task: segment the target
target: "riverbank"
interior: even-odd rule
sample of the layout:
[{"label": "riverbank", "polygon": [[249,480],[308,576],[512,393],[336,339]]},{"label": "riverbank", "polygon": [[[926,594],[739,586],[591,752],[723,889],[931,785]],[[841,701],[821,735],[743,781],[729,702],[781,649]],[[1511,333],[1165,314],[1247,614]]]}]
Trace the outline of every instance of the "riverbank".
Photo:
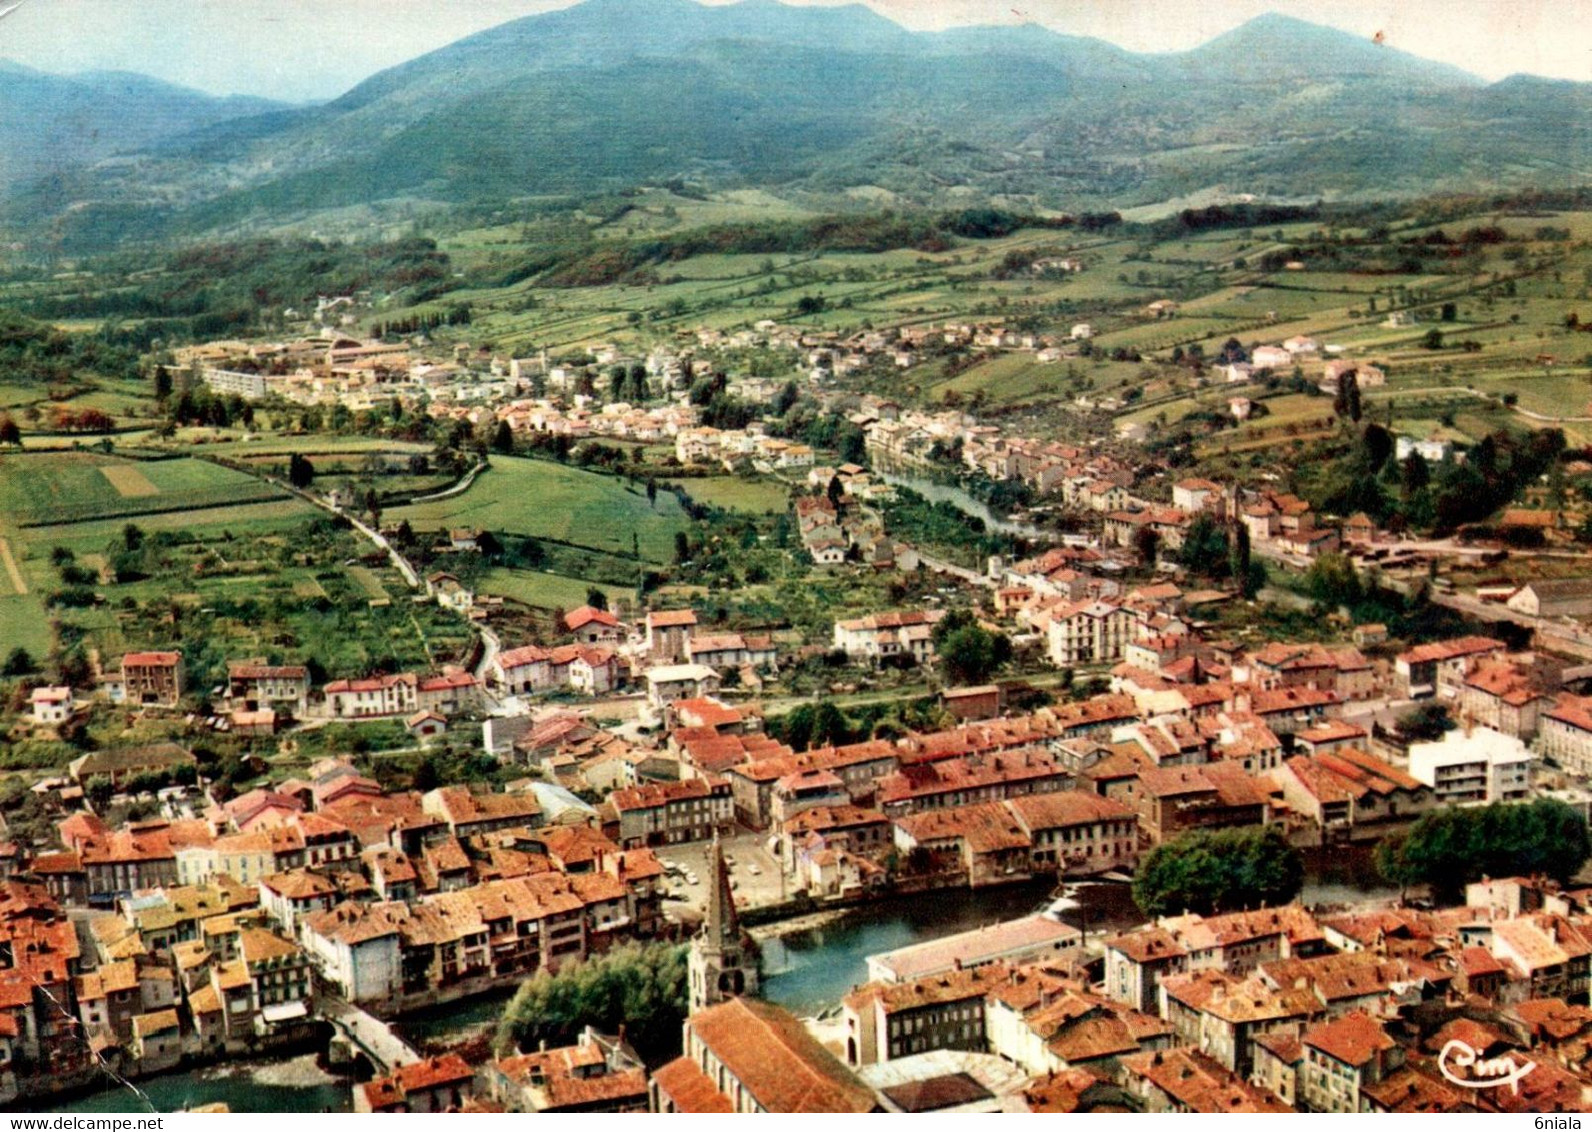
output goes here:
[{"label": "riverbank", "polygon": [[27,1106],[26,1098],[12,1107],[17,1111],[40,1111],[63,1114],[174,1112],[209,1104],[224,1103],[234,1112],[284,1113],[295,1112],[351,1112],[351,1079],[336,1076],[323,1069],[313,1053],[276,1061],[237,1062],[180,1070],[141,1079],[131,1088],[107,1078],[105,1089],[58,1099],[54,1098],[42,1109]]}]

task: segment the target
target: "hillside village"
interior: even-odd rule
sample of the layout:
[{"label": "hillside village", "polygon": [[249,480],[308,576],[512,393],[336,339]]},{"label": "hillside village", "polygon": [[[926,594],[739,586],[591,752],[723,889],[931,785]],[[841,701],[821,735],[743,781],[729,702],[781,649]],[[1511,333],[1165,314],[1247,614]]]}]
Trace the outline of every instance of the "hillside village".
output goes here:
[{"label": "hillside village", "polygon": [[[925,410],[846,388],[843,378],[877,365],[909,370],[930,337],[1061,362],[1091,337],[1081,324],[1064,343],[971,324],[840,337],[768,325],[732,336],[733,348],[794,350],[810,364],[799,391],[856,431],[846,452],[776,436],[770,418],[710,427],[690,389],[716,366],[694,352],[727,344],[717,332],[641,359],[594,349],[616,375],[606,396],[586,368],[427,350],[328,334],[280,346],[222,342],[178,352],[184,387],[267,407],[397,405],[517,445],[619,441],[655,446],[689,490],[691,471],[777,478],[788,490],[796,550],[816,574],[935,579],[921,602],[836,618],[809,636],[716,622],[687,600],[585,604],[537,629],[457,573],[412,564],[414,539],[374,516],[357,530],[412,583],[412,597],[459,619],[479,640],[472,654],[429,670],[313,673],[310,664],[234,655],[217,687],[193,686],[180,639],[102,659],[82,682],[24,684],[16,732],[46,741],[113,714],[162,741],[100,744],[30,786],[31,831],[4,845],[0,933],[7,941],[6,1098],[309,1043],[326,1019],[376,1077],[352,1089],[358,1111],[1088,1110],[1203,1111],[1567,1111],[1583,1106],[1592,917],[1583,891],[1531,876],[1475,883],[1459,907],[1373,904],[1147,918],[1143,927],[1103,937],[1044,914],[870,960],[873,980],[847,994],[838,1019],[803,1021],[756,998],[755,948],[740,926],[901,894],[966,892],[1041,880],[1126,882],[1154,849],[1196,833],[1269,827],[1299,848],[1376,843],[1445,808],[1556,797],[1585,819],[1592,800],[1592,708],[1580,618],[1592,610],[1592,581],[1542,576],[1466,592],[1426,584],[1472,547],[1387,532],[1363,515],[1323,516],[1297,495],[1158,467],[1133,433],[1078,444],[1015,434],[964,409]],[[691,999],[683,1059],[649,1067],[619,1035],[587,1029],[573,1046],[481,1060],[362,1041],[360,1026],[515,985],[634,941],[689,941]],[[1229,611],[1253,602],[1249,555],[1282,571],[1342,562],[1483,622],[1445,636],[1345,618],[1327,640],[1240,632]],[[476,751],[501,771],[488,782],[394,785],[359,755],[336,753],[241,789],[204,772],[194,750],[206,733],[278,752],[325,727],[390,724],[412,751]],[[917,725],[852,741],[794,739],[759,691],[822,654],[838,673],[928,673],[931,709]],[[956,566],[891,523],[907,474],[1021,485],[1031,553]],[[1438,1066],[1451,1037],[1490,1057],[1530,1057],[1539,1067],[1521,1092],[1458,1089]],[[1310,365],[1331,393],[1378,371],[1317,358],[1316,342],[1298,337],[1231,363],[1212,380],[1249,381],[1252,366]],[[969,631],[1012,643],[1022,675],[969,684],[947,643]],[[496,540],[480,527],[447,526],[425,554],[467,563]],[[1450,446],[1399,436],[1400,459],[1460,460]],[[1215,567],[1184,553],[1216,532],[1226,537]],[[751,404],[781,387],[748,378],[728,387]],[[328,490],[317,505],[354,519],[359,503]]]}]

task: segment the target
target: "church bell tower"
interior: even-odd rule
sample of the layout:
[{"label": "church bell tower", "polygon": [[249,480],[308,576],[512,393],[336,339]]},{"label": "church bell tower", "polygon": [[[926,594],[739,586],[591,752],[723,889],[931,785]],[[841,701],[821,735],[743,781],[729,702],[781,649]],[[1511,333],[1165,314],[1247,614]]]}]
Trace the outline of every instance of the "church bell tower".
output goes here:
[{"label": "church bell tower", "polygon": [[758,988],[758,969],[756,945],[741,929],[736,916],[729,878],[719,838],[715,835],[711,844],[708,865],[711,881],[706,919],[690,945],[688,963],[690,1009],[692,1013],[735,996],[755,994]]}]

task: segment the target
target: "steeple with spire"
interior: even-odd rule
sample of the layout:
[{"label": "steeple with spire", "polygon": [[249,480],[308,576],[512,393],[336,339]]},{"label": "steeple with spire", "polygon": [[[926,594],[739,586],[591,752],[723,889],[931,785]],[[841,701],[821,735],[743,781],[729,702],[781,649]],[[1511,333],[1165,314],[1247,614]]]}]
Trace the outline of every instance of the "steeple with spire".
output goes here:
[{"label": "steeple with spire", "polygon": [[688,958],[691,1012],[739,995],[755,993],[758,985],[756,945],[740,928],[735,909],[729,874],[719,837],[715,833],[709,849],[708,866],[711,876],[706,916],[703,925],[691,942]]}]

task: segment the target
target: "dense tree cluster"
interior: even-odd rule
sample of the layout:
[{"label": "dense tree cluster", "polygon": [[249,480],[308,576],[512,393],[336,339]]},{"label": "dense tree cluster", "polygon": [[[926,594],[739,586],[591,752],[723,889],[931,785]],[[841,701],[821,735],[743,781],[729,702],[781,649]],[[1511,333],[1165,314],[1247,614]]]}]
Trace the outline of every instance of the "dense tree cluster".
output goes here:
[{"label": "dense tree cluster", "polygon": [[1385,839],[1377,848],[1376,863],[1385,880],[1402,886],[1424,883],[1445,899],[1459,897],[1464,885],[1488,876],[1541,875],[1567,883],[1592,854],[1586,819],[1572,806],[1555,799],[1540,798],[1528,803],[1494,803],[1485,807],[1449,808],[1428,813],[1405,833]]},{"label": "dense tree cluster", "polygon": [[587,1024],[612,1034],[623,1027],[627,1039],[646,1062],[654,1066],[680,1053],[681,1028],[689,1004],[685,948],[663,943],[640,944],[630,943],[589,960],[563,965],[555,975],[544,970],[521,985],[499,1022],[496,1043],[501,1055],[517,1049],[534,1049],[544,1041],[550,1046],[571,1045]]},{"label": "dense tree cluster", "polygon": [[1303,859],[1278,828],[1269,826],[1191,832],[1158,846],[1141,861],[1131,888],[1136,905],[1148,916],[1174,915],[1187,911],[1205,914],[1287,903],[1297,895],[1303,884]]},{"label": "dense tree cluster", "polygon": [[944,668],[947,679],[955,684],[982,685],[1012,658],[1012,645],[1005,635],[987,630],[967,610],[956,610],[947,614],[934,628],[933,635],[937,655]]}]

